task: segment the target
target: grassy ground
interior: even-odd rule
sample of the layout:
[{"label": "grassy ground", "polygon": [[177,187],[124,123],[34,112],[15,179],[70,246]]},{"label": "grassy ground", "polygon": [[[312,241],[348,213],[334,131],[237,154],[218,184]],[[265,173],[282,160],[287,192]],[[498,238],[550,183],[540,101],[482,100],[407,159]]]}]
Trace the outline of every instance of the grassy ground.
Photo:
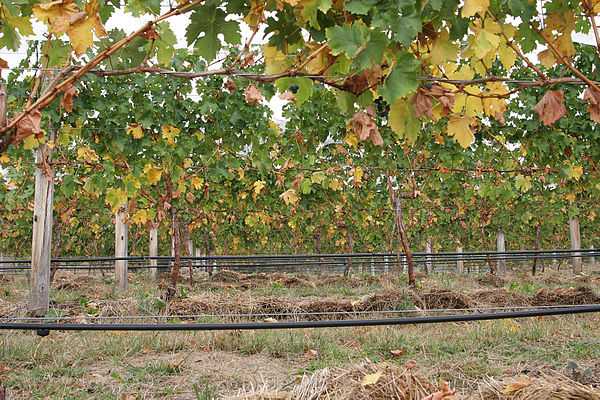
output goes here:
[{"label": "grassy ground", "polygon": [[[464,396],[470,394],[485,377],[535,376],[541,372],[558,371],[585,383],[600,386],[600,320],[597,314],[573,316],[393,327],[380,327],[247,331],[142,333],[102,332],[53,332],[43,339],[33,332],[0,331],[0,378],[10,399],[33,398],[220,398],[264,388],[283,390],[293,387],[303,374],[329,367],[345,368],[367,360],[402,365],[409,359],[418,362],[416,370],[433,381],[446,380]],[[259,305],[267,310],[301,304],[305,307],[328,307],[332,310],[363,307],[412,309],[444,305],[457,308],[464,302],[478,306],[538,304],[545,299],[553,304],[581,304],[596,300],[597,271],[575,277],[566,272],[551,271],[534,278],[521,274],[503,277],[440,275],[420,276],[420,292],[416,296],[406,289],[403,280],[393,276],[380,279],[364,276],[345,281],[338,278],[282,275],[243,277],[225,273],[210,280],[198,276],[193,286],[188,282],[179,285],[178,298],[166,305],[161,299],[164,287],[143,273],[132,274],[129,293],[124,295],[115,294],[111,279],[98,276],[61,274],[52,285],[52,316],[120,315],[151,315],[186,310],[198,311],[216,309],[242,310]],[[5,277],[0,290],[0,317],[23,315],[28,292],[24,276]]]}]

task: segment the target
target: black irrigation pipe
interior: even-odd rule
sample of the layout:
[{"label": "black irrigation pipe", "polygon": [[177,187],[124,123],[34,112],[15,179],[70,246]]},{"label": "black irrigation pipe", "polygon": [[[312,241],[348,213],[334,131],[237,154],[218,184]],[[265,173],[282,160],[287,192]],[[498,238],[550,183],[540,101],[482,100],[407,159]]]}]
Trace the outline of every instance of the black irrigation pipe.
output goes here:
[{"label": "black irrigation pipe", "polygon": [[178,324],[76,324],[54,323],[0,323],[0,330],[37,330],[38,335],[47,336],[50,330],[91,331],[205,331],[228,330],[254,330],[277,329],[320,328],[349,327],[420,324],[476,321],[545,316],[576,314],[596,312],[600,312],[600,305],[593,306],[583,306],[550,310],[536,310],[494,313],[458,315],[434,316],[376,319],[311,321],[277,322],[213,323]]}]

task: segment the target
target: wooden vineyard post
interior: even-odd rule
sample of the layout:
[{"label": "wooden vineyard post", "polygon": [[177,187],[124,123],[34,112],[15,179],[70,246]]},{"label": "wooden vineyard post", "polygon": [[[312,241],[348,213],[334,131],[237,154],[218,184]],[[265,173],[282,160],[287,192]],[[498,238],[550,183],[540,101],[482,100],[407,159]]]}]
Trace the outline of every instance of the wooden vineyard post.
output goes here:
[{"label": "wooden vineyard post", "polygon": [[[581,246],[580,231],[578,217],[569,218],[569,227],[571,246],[571,250],[580,250]],[[571,253],[572,261],[573,273],[577,274],[582,272],[582,262],[581,253],[576,251],[576,252]]]},{"label": "wooden vineyard post", "polygon": [[[128,231],[126,223],[124,222],[125,214],[125,208],[121,207],[115,216],[115,258],[120,258],[127,257],[128,249]],[[128,264],[127,260],[115,260],[115,269],[116,291],[123,293],[127,291],[128,277]]]},{"label": "wooden vineyard post", "polygon": [[[498,228],[497,233],[497,252],[501,253],[506,251],[505,242],[505,237],[504,233],[501,228]],[[498,264],[497,262],[499,272],[504,273],[506,272],[506,264],[505,255],[503,254],[498,254]]]},{"label": "wooden vineyard post", "polygon": [[433,264],[431,254],[432,256],[432,242],[430,237],[428,237],[425,242],[426,261],[425,265],[426,269],[426,273],[429,274],[433,273]]},{"label": "wooden vineyard post", "polygon": [[456,252],[458,253],[457,262],[457,271],[460,275],[464,273],[464,261],[462,256],[463,250],[462,244],[459,242],[456,247]]},{"label": "wooden vineyard post", "polygon": [[45,315],[49,309],[51,248],[53,216],[54,178],[54,168],[52,164],[52,148],[45,143],[39,145],[37,152],[37,166],[35,174],[35,186],[32,242],[31,265],[30,294],[28,307],[30,315],[41,316]]},{"label": "wooden vineyard post", "polygon": [[149,265],[150,265],[150,272],[151,276],[156,277],[157,275],[157,259],[155,258],[158,254],[158,227],[154,224],[149,233],[149,256],[151,257]]}]

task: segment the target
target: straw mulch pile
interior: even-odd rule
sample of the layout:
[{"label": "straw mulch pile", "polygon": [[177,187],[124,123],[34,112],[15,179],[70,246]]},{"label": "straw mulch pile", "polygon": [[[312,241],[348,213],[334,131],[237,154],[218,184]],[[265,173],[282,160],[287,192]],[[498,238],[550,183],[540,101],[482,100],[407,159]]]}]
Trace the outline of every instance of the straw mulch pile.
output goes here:
[{"label": "straw mulch pile", "polygon": [[600,391],[588,385],[584,385],[565,376],[560,374],[550,375],[545,374],[535,378],[527,377],[507,378],[500,380],[491,379],[481,384],[478,390],[469,397],[468,400],[536,400],[540,399],[549,400],[600,400]]},{"label": "straw mulch pile", "polygon": [[[291,392],[291,398],[301,400],[324,399],[388,399],[411,400],[422,400],[435,393],[444,393],[424,376],[412,372],[408,368],[392,365],[385,363],[377,364],[366,362],[352,367],[350,369],[326,368],[309,375],[305,375],[302,380]],[[455,397],[448,391],[445,396],[438,396],[440,400],[451,400]]]}]

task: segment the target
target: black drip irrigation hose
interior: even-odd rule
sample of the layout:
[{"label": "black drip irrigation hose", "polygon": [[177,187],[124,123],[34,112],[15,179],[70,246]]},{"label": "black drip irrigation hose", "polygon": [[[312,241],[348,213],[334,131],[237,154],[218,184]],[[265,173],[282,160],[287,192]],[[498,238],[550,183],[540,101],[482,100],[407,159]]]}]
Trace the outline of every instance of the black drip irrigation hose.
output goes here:
[{"label": "black drip irrigation hose", "polygon": [[307,321],[281,322],[256,322],[234,323],[154,324],[76,324],[54,323],[0,323],[0,330],[36,330],[39,336],[47,336],[51,330],[78,331],[204,331],[227,330],[255,330],[278,329],[320,328],[349,327],[420,324],[475,321],[531,317],[575,314],[600,312],[600,304],[590,306],[576,306],[567,308],[508,312],[458,315],[432,316],[397,318],[345,320]]}]

